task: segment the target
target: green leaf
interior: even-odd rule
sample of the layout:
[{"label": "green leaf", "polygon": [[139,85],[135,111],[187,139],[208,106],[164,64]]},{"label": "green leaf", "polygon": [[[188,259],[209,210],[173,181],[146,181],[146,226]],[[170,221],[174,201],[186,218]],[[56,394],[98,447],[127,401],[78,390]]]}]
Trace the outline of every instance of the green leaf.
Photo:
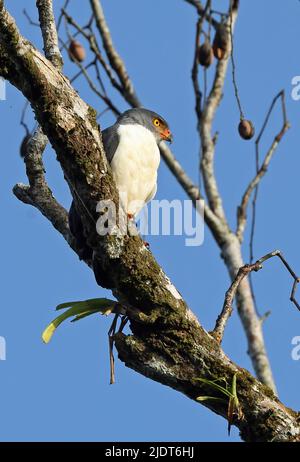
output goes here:
[{"label": "green leaf", "polygon": [[196,398],[196,400],[201,402],[203,401],[210,400],[226,402],[224,399],[218,397],[208,396],[200,396]]},{"label": "green leaf", "polygon": [[90,299],[83,301],[75,301],[67,302],[60,304],[56,307],[56,310],[59,310],[75,306],[88,308],[91,309],[97,309],[109,306],[110,305],[115,305],[116,301],[110,299],[102,298],[93,298],[95,299]]},{"label": "green leaf", "polygon": [[80,320],[95,313],[99,313],[99,312],[103,315],[107,316],[112,313],[113,309],[113,307],[109,308],[106,308],[108,309],[102,311],[96,310],[94,310],[86,311],[78,315],[73,319],[72,318],[71,322],[75,322]]},{"label": "green leaf", "polygon": [[208,385],[225,395],[230,398],[233,396],[231,392],[224,387],[216,383],[216,381],[209,380],[204,378],[197,378],[196,380],[200,381]]},{"label": "green leaf", "polygon": [[[214,380],[209,380],[205,378],[195,378],[199,381],[222,393],[228,399],[223,399],[218,397],[204,396],[200,396],[195,399],[200,402],[208,400],[216,400],[224,402],[227,404],[227,410],[228,432],[230,436],[230,432],[235,416],[239,420],[243,419],[243,413],[238,399],[237,390],[237,373],[235,373],[232,378],[231,384],[229,387],[225,378],[218,378]],[[224,387],[216,382],[225,382],[225,387]]]},{"label": "green leaf", "polygon": [[106,314],[110,314],[114,309],[117,303],[116,301],[104,298],[93,299],[82,301],[68,302],[58,305],[56,309],[57,310],[68,308],[65,312],[60,315],[51,322],[42,333],[42,338],[45,344],[49,343],[55,331],[59,325],[67,319],[71,317],[75,317],[74,321],[80,320],[84,317],[97,313]]}]

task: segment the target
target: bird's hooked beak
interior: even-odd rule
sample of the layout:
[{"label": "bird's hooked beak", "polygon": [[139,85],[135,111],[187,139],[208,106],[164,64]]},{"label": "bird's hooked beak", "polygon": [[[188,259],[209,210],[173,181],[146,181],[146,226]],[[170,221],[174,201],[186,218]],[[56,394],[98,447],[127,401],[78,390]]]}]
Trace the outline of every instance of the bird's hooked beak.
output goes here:
[{"label": "bird's hooked beak", "polygon": [[168,142],[172,143],[173,139],[173,136],[170,130],[168,129],[170,128],[166,128],[161,132],[161,136],[162,140],[168,141]]}]

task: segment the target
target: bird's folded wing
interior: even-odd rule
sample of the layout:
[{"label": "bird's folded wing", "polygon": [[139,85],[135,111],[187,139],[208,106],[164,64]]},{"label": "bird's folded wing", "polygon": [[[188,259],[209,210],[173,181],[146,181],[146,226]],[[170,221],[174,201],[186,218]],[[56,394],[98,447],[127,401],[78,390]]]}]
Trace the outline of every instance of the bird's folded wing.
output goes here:
[{"label": "bird's folded wing", "polygon": [[117,127],[118,126],[114,125],[102,131],[102,139],[104,148],[107,158],[108,162],[111,163],[119,144],[119,135],[117,131]]}]

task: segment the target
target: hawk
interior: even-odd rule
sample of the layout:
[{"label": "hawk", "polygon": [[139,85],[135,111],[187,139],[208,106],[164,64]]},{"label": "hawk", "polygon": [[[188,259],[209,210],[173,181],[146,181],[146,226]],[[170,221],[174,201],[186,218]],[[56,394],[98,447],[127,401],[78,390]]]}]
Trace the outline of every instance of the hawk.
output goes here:
[{"label": "hawk", "polygon": [[[135,108],[126,111],[119,116],[115,124],[105,129],[102,133],[103,144],[107,158],[110,164],[115,182],[118,189],[123,207],[129,218],[134,218],[146,203],[155,196],[157,188],[157,172],[160,161],[160,153],[159,146],[162,140],[172,142],[172,135],[166,120],[155,112],[142,108]],[[84,236],[82,224],[73,201],[69,214],[70,231],[78,241],[78,245],[83,251],[80,258],[86,258],[92,250],[87,248],[86,240]]]}]

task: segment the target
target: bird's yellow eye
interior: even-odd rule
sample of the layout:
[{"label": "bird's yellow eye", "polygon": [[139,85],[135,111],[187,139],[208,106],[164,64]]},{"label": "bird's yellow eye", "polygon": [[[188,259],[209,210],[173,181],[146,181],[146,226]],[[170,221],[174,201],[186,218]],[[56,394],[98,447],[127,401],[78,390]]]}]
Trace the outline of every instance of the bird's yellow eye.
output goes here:
[{"label": "bird's yellow eye", "polygon": [[155,118],[153,121],[153,123],[156,127],[160,126],[160,122],[159,119]]}]

